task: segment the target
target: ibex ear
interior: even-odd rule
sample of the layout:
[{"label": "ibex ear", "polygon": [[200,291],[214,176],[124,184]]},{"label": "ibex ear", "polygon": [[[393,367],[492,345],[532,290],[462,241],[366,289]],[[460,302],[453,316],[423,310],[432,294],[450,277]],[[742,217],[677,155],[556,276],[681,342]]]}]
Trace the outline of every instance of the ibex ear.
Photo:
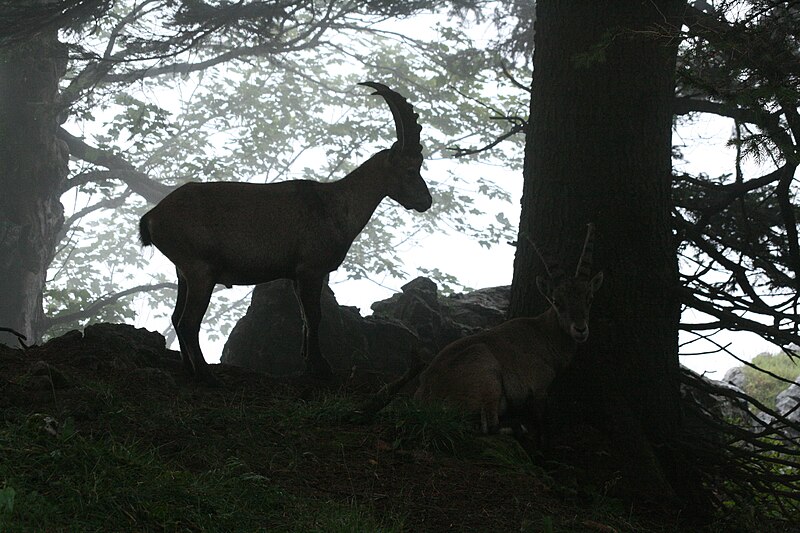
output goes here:
[{"label": "ibex ear", "polygon": [[603,282],[604,276],[603,272],[601,271],[594,276],[590,282],[592,292],[596,292],[601,286]]},{"label": "ibex ear", "polygon": [[536,279],[537,288],[543,296],[549,300],[552,296],[552,285],[549,278],[544,278],[540,276],[537,276]]}]

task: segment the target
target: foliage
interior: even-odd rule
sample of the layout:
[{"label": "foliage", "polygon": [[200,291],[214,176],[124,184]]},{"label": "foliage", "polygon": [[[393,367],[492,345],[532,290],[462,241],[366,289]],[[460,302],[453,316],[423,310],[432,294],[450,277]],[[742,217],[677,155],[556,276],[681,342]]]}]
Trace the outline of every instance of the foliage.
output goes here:
[{"label": "foliage", "polygon": [[[743,367],[744,379],[743,390],[751,396],[770,408],[774,409],[777,395],[788,387],[787,381],[795,381],[800,375],[800,367],[797,362],[784,353],[762,353],[753,358],[751,362],[756,368],[749,366]],[[780,380],[760,370],[765,370],[784,379]]]},{"label": "foliage", "polygon": [[[680,446],[691,458],[693,474],[703,481],[708,501],[722,511],[720,531],[734,524],[748,531],[756,524],[763,524],[772,522],[795,523],[800,515],[800,492],[798,488],[800,468],[800,424],[778,412],[755,397],[736,389],[720,386],[689,371],[682,371],[681,381],[684,387],[700,392],[699,396],[685,394],[683,398],[684,409],[689,422],[685,424]],[[710,394],[718,397],[711,402],[719,402],[721,398],[736,404],[745,419],[731,420],[723,419],[723,411],[708,408],[707,402],[697,400]],[[785,365],[776,362],[777,357],[762,357],[761,362],[778,370]],[[761,376],[760,370],[754,375]]]},{"label": "foliage", "polygon": [[[492,166],[520,167],[519,149],[500,149],[442,166],[455,144],[485,145],[502,133],[503,126],[489,117],[525,113],[524,95],[496,71],[497,56],[472,42],[461,19],[442,19],[423,37],[411,37],[381,16],[355,10],[350,2],[331,0],[331,17],[340,17],[339,22],[303,20],[298,12],[289,17],[302,36],[279,33],[267,44],[248,26],[254,13],[231,11],[229,19],[208,21],[211,27],[202,30],[206,7],[186,5],[177,11],[159,1],[144,10],[129,2],[119,2],[86,33],[74,37],[71,68],[62,90],[71,100],[72,116],[65,129],[85,132],[80,142],[94,148],[70,165],[72,172],[64,199],[69,217],[51,268],[45,303],[53,335],[91,320],[130,321],[139,307],[153,306],[158,317],[167,313],[160,303],[171,298],[171,288],[147,292],[135,304],[132,297],[116,299],[88,318],[74,312],[142,282],[141,271],[149,272],[151,285],[172,282],[170,269],[154,269],[135,244],[137,219],[154,199],[141,191],[150,182],[171,186],[190,180],[226,180],[268,182],[287,179],[337,180],[377,150],[391,144],[394,131],[385,104],[355,85],[365,79],[385,80],[405,94],[420,113],[426,155],[436,171],[423,170],[434,196],[434,208],[423,215],[411,216],[391,202],[383,203],[350,251],[342,268],[354,279],[376,276],[409,277],[396,251],[441,228],[471,235],[486,247],[512,238],[512,224],[503,212],[509,196],[492,175]],[[231,327],[229,315],[220,310],[243,305],[214,297],[206,326],[217,334]],[[150,42],[142,32],[163,25],[154,16],[177,17],[181,24]],[[453,286],[454,280],[431,265],[424,269]],[[220,43],[224,24],[235,27]],[[467,14],[469,5],[456,2],[452,6]],[[179,51],[188,38],[192,53]],[[403,8],[412,14],[423,7],[410,5]],[[157,61],[147,59],[157,52],[165,57]],[[496,211],[483,217],[486,208]]]}]

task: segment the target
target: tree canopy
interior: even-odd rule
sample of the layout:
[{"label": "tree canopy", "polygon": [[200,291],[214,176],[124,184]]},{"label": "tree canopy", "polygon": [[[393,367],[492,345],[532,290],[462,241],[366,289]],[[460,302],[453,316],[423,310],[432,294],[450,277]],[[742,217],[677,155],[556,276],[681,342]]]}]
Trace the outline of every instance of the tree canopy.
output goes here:
[{"label": "tree canopy", "polygon": [[[452,145],[462,143],[487,144],[503,133],[506,124],[488,118],[520,115],[523,102],[510,80],[498,72],[495,52],[477,47],[456,21],[443,18],[423,36],[408,36],[391,27],[388,20],[421,12],[426,3],[355,2],[299,3],[290,7],[274,2],[239,4],[151,2],[95,4],[93,14],[102,13],[62,32],[70,57],[70,68],[63,80],[58,102],[65,110],[58,137],[67,144],[71,156],[70,175],[60,186],[68,215],[57,237],[59,245],[49,269],[44,330],[53,335],[89,320],[131,320],[134,312],[129,296],[152,291],[149,302],[156,303],[170,287],[163,277],[144,284],[138,275],[148,259],[134,246],[136,219],[147,203],[155,202],[175,186],[188,180],[272,181],[289,178],[337,179],[386,142],[389,120],[378,103],[365,100],[354,84],[364,79],[393,80],[425,116],[424,148],[433,160],[453,158]],[[407,276],[397,256],[384,251],[407,239],[433,231],[442,224],[477,237],[484,246],[511,239],[511,224],[502,211],[476,225],[473,195],[503,200],[509,195],[486,173],[461,178],[465,163],[431,179],[437,206],[424,218],[411,219],[386,204],[353,247],[344,267],[353,278],[386,273],[394,277]],[[498,165],[514,167],[516,159],[509,151],[474,156]],[[22,13],[33,26],[51,24],[33,16],[34,11]],[[73,10],[60,13],[62,24],[72,20]],[[504,96],[486,99],[503,87]],[[454,5],[450,9],[468,9],[469,5]]]}]

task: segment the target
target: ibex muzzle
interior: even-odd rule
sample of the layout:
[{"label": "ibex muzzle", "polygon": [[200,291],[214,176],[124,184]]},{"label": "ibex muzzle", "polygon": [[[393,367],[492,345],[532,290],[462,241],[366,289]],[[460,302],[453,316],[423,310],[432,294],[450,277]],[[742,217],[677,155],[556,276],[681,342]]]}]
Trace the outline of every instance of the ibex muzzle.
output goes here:
[{"label": "ibex muzzle", "polygon": [[341,180],[329,183],[301,180],[264,184],[222,182],[185,184],[174,191],[140,219],[140,234],[143,245],[154,245],[175,264],[178,276],[178,296],[172,319],[179,340],[183,363],[187,371],[209,384],[217,384],[202,354],[198,338],[199,329],[215,285],[249,285],[285,278],[293,280],[305,327],[301,351],[308,371],[323,378],[333,373],[319,348],[320,298],[325,276],[341,265],[352,243],[369,220],[381,200],[388,196],[410,209],[425,211],[432,205],[431,195],[420,173],[423,158],[417,114],[403,96],[380,83],[364,82],[384,98],[392,112],[398,136],[393,146],[376,154]]},{"label": "ibex muzzle", "polygon": [[483,433],[495,431],[499,428],[499,418],[510,408],[524,406],[529,399],[541,404],[553,379],[571,363],[578,343],[586,342],[589,334],[587,320],[594,293],[600,288],[603,280],[602,271],[590,278],[593,246],[593,226],[589,225],[582,254],[574,277],[569,277],[554,263],[546,260],[532,242],[533,247],[544,263],[548,276],[537,278],[537,286],[550,304],[550,309],[535,317],[512,319],[486,331],[457,340],[444,348],[421,375],[415,398],[422,401],[437,400],[447,402],[460,409],[480,414]]}]

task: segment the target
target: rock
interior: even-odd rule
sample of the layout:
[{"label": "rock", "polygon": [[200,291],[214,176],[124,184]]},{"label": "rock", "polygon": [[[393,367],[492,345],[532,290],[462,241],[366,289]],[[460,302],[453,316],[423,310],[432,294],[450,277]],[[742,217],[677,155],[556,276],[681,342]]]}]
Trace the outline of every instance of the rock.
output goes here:
[{"label": "rock", "polygon": [[[302,325],[298,303],[290,280],[278,280],[255,287],[250,307],[243,318],[237,323],[223,349],[221,362],[265,372],[274,375],[289,375],[304,371],[304,362],[300,355],[302,340]],[[406,368],[408,359],[418,350],[418,341],[415,335],[399,321],[383,317],[362,317],[356,308],[338,305],[333,293],[327,286],[322,295],[322,318],[320,328],[321,352],[335,369],[348,371],[354,366],[364,369],[390,373],[402,372]]]},{"label": "rock", "polygon": [[468,293],[440,298],[435,282],[423,277],[418,277],[401,288],[402,292],[382,301],[375,302],[371,307],[375,315],[399,320],[417,334],[422,345],[435,353],[454,340],[494,326],[504,321],[509,302],[510,290],[508,286],[482,289]]},{"label": "rock", "polygon": [[98,323],[87,326],[83,333],[83,342],[89,352],[96,356],[105,356],[118,359],[117,366],[130,366],[135,368],[161,365],[166,353],[166,342],[163,336],[159,333],[125,324]]},{"label": "rock", "polygon": [[744,371],[744,367],[740,366],[729,368],[725,374],[722,381],[740,389],[744,389],[746,382],[746,376]]},{"label": "rock", "polygon": [[159,333],[125,324],[96,323],[87,326],[83,331],[72,330],[59,337],[50,340],[42,347],[51,352],[71,354],[71,360],[73,364],[77,361],[78,366],[94,367],[107,364],[114,359],[119,359],[113,365],[122,368],[134,368],[150,366],[162,366],[169,357],[164,337]]},{"label": "rock", "polygon": [[460,330],[444,312],[439,300],[437,285],[432,281],[423,277],[418,277],[401,288],[402,292],[394,295],[388,299],[373,303],[371,307],[374,312],[374,316],[398,320],[415,332],[423,345],[433,351],[437,351],[450,342],[460,336]]},{"label": "rock", "polygon": [[776,400],[776,411],[780,414],[785,416],[790,420],[797,423],[800,423],[800,407],[796,407],[800,402],[800,383],[795,382],[786,389],[777,395]]},{"label": "rock", "polygon": [[480,289],[467,293],[456,294],[443,299],[443,303],[451,319],[456,323],[478,329],[484,329],[505,322],[510,300],[510,286],[499,286]]},{"label": "rock", "polygon": [[682,366],[683,371],[690,372],[709,386],[719,390],[721,394],[714,394],[710,392],[681,384],[681,395],[685,398],[690,398],[696,403],[717,417],[744,426],[751,426],[754,421],[749,411],[747,402],[722,394],[726,389],[742,392],[739,388],[725,381],[717,381],[698,374]]},{"label": "rock", "polygon": [[[321,351],[334,368],[347,371],[354,367],[391,374],[404,372],[409,360],[421,351],[435,353],[454,340],[504,322],[510,294],[510,287],[495,287],[443,298],[439,296],[436,283],[420,276],[402,287],[402,292],[372,305],[374,315],[363,318],[355,307],[339,306],[332,291],[328,288],[322,293]],[[301,373],[305,365],[299,355],[301,347],[301,321],[299,308],[290,280],[280,280],[257,286],[246,315],[236,325],[223,349],[222,362],[278,375]]]}]

